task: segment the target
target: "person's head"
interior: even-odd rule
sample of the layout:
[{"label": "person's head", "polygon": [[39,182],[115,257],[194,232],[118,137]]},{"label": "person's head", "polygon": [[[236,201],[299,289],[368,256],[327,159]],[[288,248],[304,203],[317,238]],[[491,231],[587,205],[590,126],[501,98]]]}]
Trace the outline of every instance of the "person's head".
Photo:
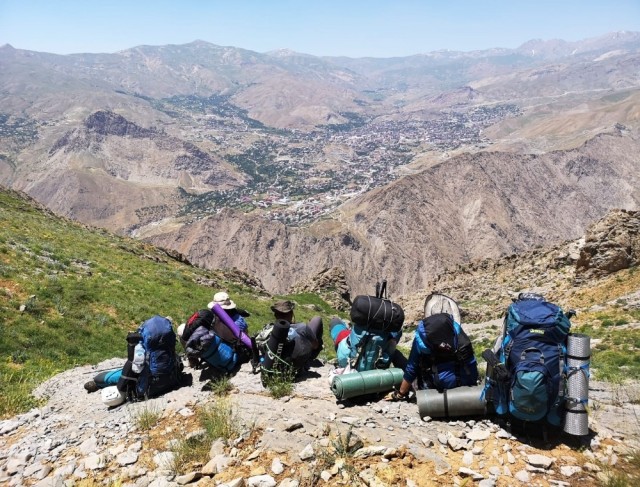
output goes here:
[{"label": "person's head", "polygon": [[282,319],[287,321],[291,323],[293,320],[293,311],[295,307],[295,303],[291,301],[287,300],[283,300],[275,303],[270,307],[272,311],[276,320]]},{"label": "person's head", "polygon": [[223,309],[228,311],[236,309],[236,305],[234,301],[230,299],[229,295],[225,292],[219,292],[214,295],[213,300],[208,304],[208,308],[212,309],[215,304],[217,304]]}]

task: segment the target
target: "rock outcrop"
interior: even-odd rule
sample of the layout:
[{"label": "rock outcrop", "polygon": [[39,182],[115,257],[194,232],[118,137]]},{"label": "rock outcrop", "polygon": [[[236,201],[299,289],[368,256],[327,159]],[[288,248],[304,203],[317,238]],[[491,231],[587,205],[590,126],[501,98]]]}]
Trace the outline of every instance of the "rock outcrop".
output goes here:
[{"label": "rock outcrop", "polygon": [[291,291],[293,293],[312,293],[320,295],[324,300],[337,310],[344,311],[350,309],[348,300],[350,295],[350,291],[347,282],[344,270],[336,267],[328,269],[324,269],[307,281],[294,286]]},{"label": "rock outcrop", "polygon": [[590,226],[585,237],[585,243],[581,250],[579,259],[576,264],[576,277],[578,281],[606,276],[622,269],[627,269],[640,263],[640,212],[636,211],[617,210],[609,213],[607,217]]}]

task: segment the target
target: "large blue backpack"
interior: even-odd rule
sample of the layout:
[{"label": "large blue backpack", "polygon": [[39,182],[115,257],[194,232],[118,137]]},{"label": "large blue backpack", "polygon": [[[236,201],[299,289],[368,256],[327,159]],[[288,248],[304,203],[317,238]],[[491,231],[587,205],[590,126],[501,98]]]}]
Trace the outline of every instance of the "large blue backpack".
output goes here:
[{"label": "large blue backpack", "polygon": [[508,307],[505,317],[503,335],[497,354],[496,370],[501,374],[488,373],[485,385],[485,393],[487,400],[492,402],[497,415],[510,416],[524,422],[536,422],[543,421],[555,426],[562,425],[564,406],[564,380],[566,360],[566,343],[571,324],[568,317],[559,306],[545,300],[539,295],[522,295]]},{"label": "large blue backpack", "polygon": [[136,391],[138,397],[152,397],[163,393],[177,386],[179,382],[179,360],[175,351],[176,343],[176,337],[170,319],[156,315],[142,323],[137,332],[142,336],[142,344],[145,350],[145,365],[137,380]]},{"label": "large blue backpack", "polygon": [[347,340],[343,340],[337,347],[338,365],[344,368],[348,363],[352,369],[359,372],[377,369],[386,369],[392,364],[390,339],[397,343],[402,335],[402,328],[404,321],[404,311],[400,305],[391,301],[387,295],[387,281],[383,279],[382,283],[377,283],[375,296],[359,295],[352,302],[350,312],[352,326]]}]

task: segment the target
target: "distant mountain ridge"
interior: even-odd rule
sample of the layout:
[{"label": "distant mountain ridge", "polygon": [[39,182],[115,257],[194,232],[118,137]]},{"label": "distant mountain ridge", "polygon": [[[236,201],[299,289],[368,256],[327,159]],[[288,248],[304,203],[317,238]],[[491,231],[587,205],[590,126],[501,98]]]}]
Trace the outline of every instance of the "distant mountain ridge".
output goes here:
[{"label": "distant mountain ridge", "polygon": [[[398,293],[422,286],[437,272],[455,263],[522,250],[581,235],[585,227],[613,207],[633,209],[638,205],[637,141],[640,118],[640,32],[612,34],[576,42],[533,40],[517,48],[465,52],[443,51],[389,59],[318,57],[287,51],[261,53],[197,41],[185,45],[141,46],[111,54],[77,54],[62,56],[1,47],[0,54],[0,182],[26,192],[62,215],[176,248],[200,265],[236,267],[258,275],[270,290],[285,290],[325,268],[342,267],[351,286],[362,290],[370,280],[394,273],[399,275]],[[291,210],[267,222],[261,215],[276,213],[282,204]],[[280,222],[300,221],[298,229]]]}]

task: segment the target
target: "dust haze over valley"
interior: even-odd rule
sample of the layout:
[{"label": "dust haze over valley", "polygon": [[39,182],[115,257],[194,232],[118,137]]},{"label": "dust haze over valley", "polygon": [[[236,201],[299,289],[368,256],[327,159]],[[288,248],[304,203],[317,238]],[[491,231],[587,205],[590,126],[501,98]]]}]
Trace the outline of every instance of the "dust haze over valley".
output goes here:
[{"label": "dust haze over valley", "polygon": [[341,268],[351,290],[358,293],[370,291],[372,281],[386,277],[395,295],[416,292],[446,268],[488,257],[495,258],[580,237],[588,226],[614,208],[639,209],[640,32],[619,32],[575,42],[535,40],[516,48],[466,52],[440,51],[398,58],[317,57],[284,50],[262,53],[198,41],[183,45],[141,46],[110,54],[55,55],[0,46],[0,184],[24,191],[59,214],[181,252],[193,263],[208,268],[237,268],[259,278],[269,291],[283,293],[326,269]]}]

